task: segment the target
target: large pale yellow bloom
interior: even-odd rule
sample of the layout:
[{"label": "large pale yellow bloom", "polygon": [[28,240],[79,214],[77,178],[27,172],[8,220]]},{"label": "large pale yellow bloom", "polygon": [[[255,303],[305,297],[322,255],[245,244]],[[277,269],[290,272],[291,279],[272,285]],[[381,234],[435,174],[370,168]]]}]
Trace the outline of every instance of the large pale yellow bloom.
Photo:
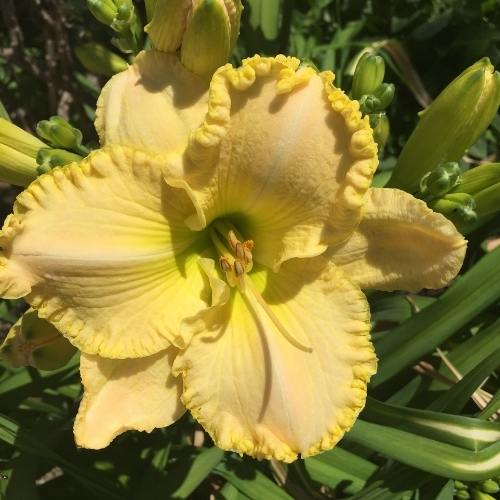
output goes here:
[{"label": "large pale yellow bloom", "polygon": [[376,370],[376,358],[369,336],[369,309],[361,288],[417,290],[442,287],[456,275],[464,257],[465,241],[449,221],[403,191],[369,188],[378,157],[367,119],[362,119],[357,105],[333,85],[333,74],[301,66],[296,58],[248,58],[240,68],[222,67],[213,76],[210,87],[182,68],[175,56],[152,52],[140,54],[134,65],[108,82],[99,100],[96,126],[103,146],[80,163],[60,168],[38,178],[19,196],[1,234],[0,291],[5,298],[23,297],[81,350],[81,373],[85,392],[75,424],[76,441],[81,447],[102,448],[126,429],[148,430],[173,423],[187,407],[221,448],[261,457],[290,461],[332,448],[351,426],[365,403],[367,383]]}]

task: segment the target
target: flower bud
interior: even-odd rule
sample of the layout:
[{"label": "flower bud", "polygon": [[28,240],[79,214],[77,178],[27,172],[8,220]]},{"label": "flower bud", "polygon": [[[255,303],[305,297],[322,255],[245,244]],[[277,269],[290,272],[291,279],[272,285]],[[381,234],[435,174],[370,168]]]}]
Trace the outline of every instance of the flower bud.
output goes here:
[{"label": "flower bud", "polygon": [[87,0],[87,6],[89,10],[96,19],[103,24],[110,26],[113,22],[116,16],[117,12],[117,7],[113,0]]},{"label": "flower bud", "polygon": [[477,220],[476,205],[474,198],[472,196],[465,193],[455,193],[451,194],[447,194],[442,198],[429,203],[430,208],[437,212],[440,212],[453,222],[459,227],[465,224],[471,224]]},{"label": "flower bud", "polygon": [[497,483],[497,482],[492,479],[488,479],[486,480],[481,482],[480,486],[482,491],[486,493],[493,493],[491,494],[497,493],[500,491],[500,487]]},{"label": "flower bud", "polygon": [[84,154],[88,154],[88,149],[81,145],[82,137],[82,133],[77,129],[73,127],[64,119],[58,116],[54,116],[47,120],[43,120],[38,123],[36,129],[39,136],[55,147],[60,147],[65,149],[74,150]]},{"label": "flower bud", "polygon": [[460,180],[461,170],[457,162],[449,162],[438,166],[430,172],[429,172],[420,180],[420,192],[425,197],[436,198],[442,196],[451,190]]},{"label": "flower bud", "polygon": [[116,54],[110,51],[100,44],[90,42],[76,48],[75,53],[80,63],[88,70],[98,75],[111,76],[127,69],[129,64],[122,58]]},{"label": "flower bud", "polygon": [[455,492],[455,494],[454,498],[458,499],[459,500],[468,500],[471,498],[470,493],[466,490],[462,489]]},{"label": "flower bud", "polygon": [[38,313],[34,309],[29,309],[12,327],[0,349],[0,353],[3,359],[14,368],[25,366],[32,366],[44,370],[53,370],[62,367],[68,362],[77,349],[69,343],[51,323],[38,317]]},{"label": "flower bud", "polygon": [[486,57],[467,69],[446,87],[443,91],[421,116],[420,120],[403,149],[398,160],[388,187],[398,187],[411,192],[418,188],[419,179],[438,165],[448,161],[458,161],[489,125],[496,113],[500,103],[500,73],[496,72]]},{"label": "flower bud", "polygon": [[370,126],[372,127],[374,139],[378,146],[379,152],[383,149],[387,141],[390,134],[390,124],[386,114],[384,113],[378,113],[369,115],[370,122]]},{"label": "flower bud", "polygon": [[370,95],[382,84],[385,72],[385,64],[383,58],[379,56],[367,53],[364,53],[358,63],[353,78],[351,94],[353,98],[359,100],[364,95]]},{"label": "flower bud", "polygon": [[44,143],[32,135],[26,132],[6,119],[0,117],[0,179],[9,183],[20,186],[27,186],[35,179],[37,174],[36,169],[37,165],[35,159],[39,149],[47,147]]},{"label": "flower bud", "polygon": [[375,90],[373,94],[363,95],[359,100],[362,115],[380,112],[387,108],[390,104],[394,96],[395,90],[394,84],[383,83]]},{"label": "flower bud", "polygon": [[462,174],[460,184],[452,191],[463,192],[473,195],[498,183],[500,183],[500,163],[491,163],[489,164],[483,164],[466,171]]},{"label": "flower bud", "polygon": [[495,498],[487,493],[485,493],[477,489],[474,489],[473,492],[473,497],[472,495],[473,500],[495,500]]},{"label": "flower bud", "polygon": [[80,156],[62,149],[45,148],[40,150],[37,156],[37,163],[38,167],[36,169],[38,176],[48,172],[54,167],[67,165],[73,162],[78,162],[83,158]]},{"label": "flower bud", "polygon": [[156,0],[152,21],[144,28],[148,33],[154,46],[159,50],[167,52],[174,52],[180,49],[180,55],[181,61],[186,68],[195,73],[202,76],[211,76],[216,69],[228,61],[239,33],[240,21],[242,6],[240,0]]},{"label": "flower bud", "polygon": [[35,158],[39,150],[46,147],[44,143],[31,134],[25,131],[4,118],[0,118],[0,144],[7,146],[32,158]]}]

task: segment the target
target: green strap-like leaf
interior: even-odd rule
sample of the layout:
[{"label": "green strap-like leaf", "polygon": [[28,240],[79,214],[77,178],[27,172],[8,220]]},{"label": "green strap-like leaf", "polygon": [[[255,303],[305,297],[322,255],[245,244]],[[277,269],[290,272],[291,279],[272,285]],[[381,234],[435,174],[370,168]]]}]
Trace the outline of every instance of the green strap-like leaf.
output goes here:
[{"label": "green strap-like leaf", "polygon": [[380,385],[433,350],[476,316],[482,311],[500,299],[500,248],[484,257],[435,302],[393,330],[376,344],[376,349],[380,359],[379,371],[371,383],[372,387]]}]

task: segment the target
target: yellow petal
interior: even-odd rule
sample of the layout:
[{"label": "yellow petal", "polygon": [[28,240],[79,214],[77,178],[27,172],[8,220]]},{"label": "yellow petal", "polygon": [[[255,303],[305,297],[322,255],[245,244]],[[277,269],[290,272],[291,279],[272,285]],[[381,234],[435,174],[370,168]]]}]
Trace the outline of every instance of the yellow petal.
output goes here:
[{"label": "yellow petal", "polygon": [[141,52],[129,68],[115,76],[106,84],[97,103],[96,120],[95,124],[102,144],[125,144],[155,151],[175,151],[182,152],[187,144],[191,130],[200,124],[206,111],[208,83],[184,69],[175,54],[167,54],[156,51]]},{"label": "yellow petal", "polygon": [[248,454],[257,458],[274,458],[288,462],[295,460],[298,454],[310,456],[333,447],[353,423],[365,402],[367,381],[375,371],[376,359],[369,337],[369,313],[366,301],[360,290],[321,257],[310,259],[294,259],[283,264],[278,274],[262,271],[252,273],[251,278],[272,313],[289,335],[313,351],[297,348],[282,333],[253,293],[242,294],[234,289],[231,300],[225,304],[197,314],[206,320],[185,351],[181,352],[174,363],[174,374],[182,373],[184,386],[183,402],[221,448]]},{"label": "yellow petal", "polygon": [[358,102],[351,102],[342,91],[332,86],[333,74],[328,72],[318,74],[311,68],[299,66],[300,60],[283,56],[268,59],[257,56],[244,61],[242,67],[235,69],[229,64],[217,70],[211,82],[208,113],[202,126],[194,132],[185,156],[184,179],[167,179],[171,184],[187,189],[198,210],[187,222],[195,229],[203,227],[217,217],[240,216],[249,233],[243,236],[255,240],[255,259],[269,267],[278,268],[281,262],[294,257],[315,256],[324,251],[328,243],[345,239],[357,225],[365,193],[369,186],[377,160],[376,148],[367,119],[361,119]]},{"label": "yellow petal", "polygon": [[156,353],[174,343],[182,346],[179,330],[182,319],[207,306],[200,296],[204,283],[192,245],[202,234],[189,231],[182,223],[190,203],[183,191],[172,189],[162,182],[162,160],[131,149],[114,146],[94,153],[80,163],[60,168],[38,178],[17,199],[14,211],[4,226],[2,242],[4,269],[0,273],[0,288],[29,293],[25,299],[38,310],[40,316],[47,319],[77,347],[88,354],[98,354],[110,358],[140,357]]},{"label": "yellow petal", "polygon": [[402,191],[394,189],[374,188],[369,191],[368,201],[363,218],[357,230],[345,244],[332,248],[333,262],[341,268],[346,276],[362,288],[372,288],[382,290],[399,290],[417,291],[423,288],[441,288],[457,275],[462,265],[466,249],[466,241],[449,220],[428,208],[425,203]]},{"label": "yellow petal", "polygon": [[117,360],[82,354],[80,364],[80,372],[85,392],[74,424],[75,441],[78,446],[94,449],[104,448],[118,435],[128,430],[136,430],[150,432],[156,428],[167,426],[176,421],[185,411],[180,401],[181,383],[171,373],[171,367],[176,354],[176,348],[171,348],[146,358]]}]

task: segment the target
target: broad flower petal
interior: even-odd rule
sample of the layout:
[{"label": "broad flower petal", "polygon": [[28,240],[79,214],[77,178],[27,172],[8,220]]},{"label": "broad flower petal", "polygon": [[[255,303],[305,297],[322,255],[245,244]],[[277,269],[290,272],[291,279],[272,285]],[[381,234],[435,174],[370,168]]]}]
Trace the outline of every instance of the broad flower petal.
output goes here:
[{"label": "broad flower petal", "polygon": [[84,390],[84,394],[74,426],[76,444],[85,448],[98,449],[104,448],[118,435],[128,430],[151,431],[155,428],[168,426],[181,417],[185,410],[179,399],[181,392],[180,380],[171,374],[171,367],[176,354],[176,348],[171,348],[146,358],[117,360],[82,354],[80,364],[80,371]]},{"label": "broad flower petal", "polygon": [[423,288],[439,288],[445,286],[459,271],[462,265],[466,249],[466,241],[449,220],[428,208],[425,203],[400,190],[379,188],[374,188],[369,191],[368,200],[362,220],[357,230],[347,242],[332,249],[332,260],[353,281],[363,288],[372,288],[382,290],[396,290],[418,291]]},{"label": "broad flower petal", "polygon": [[[221,448],[249,454],[258,458],[273,458],[289,462],[295,460],[298,454],[310,456],[333,447],[353,423],[365,402],[367,381],[375,371],[376,359],[369,337],[369,315],[368,306],[362,292],[322,257],[310,259],[293,259],[283,264],[278,274],[267,271],[254,272],[250,278],[267,304],[266,309],[253,292],[234,293],[229,301],[199,314],[194,320],[199,324],[200,333],[194,335],[188,348],[179,354],[174,364],[174,373],[182,373],[184,386],[183,402]],[[284,336],[269,315],[268,307],[288,333]],[[297,342],[308,348],[297,348]]]},{"label": "broad flower petal", "polygon": [[127,70],[116,75],[106,84],[97,103],[96,126],[102,145],[124,144],[154,151],[164,151],[181,153],[187,144],[191,130],[200,124],[206,111],[208,83],[186,70],[175,55],[154,51],[142,52],[136,57],[134,62]]},{"label": "broad flower petal", "polygon": [[[167,179],[171,184],[187,189],[198,210],[186,223],[198,230],[217,217],[241,215],[256,246],[255,259],[269,267],[278,268],[281,263],[290,258],[314,256],[323,252],[329,242],[343,240],[353,231],[358,222],[363,200],[377,162],[376,148],[367,119],[362,119],[357,102],[350,101],[344,93],[332,86],[333,74],[329,72],[318,74],[310,67],[299,67],[300,60],[283,56],[268,58],[255,57],[245,60],[240,69],[227,65],[216,71],[210,86],[209,109],[204,122],[193,134],[184,159],[184,175],[182,179]],[[174,172],[179,170],[174,163]]]},{"label": "broad flower petal", "polygon": [[199,295],[204,286],[197,262],[196,240],[204,236],[190,231],[182,223],[190,202],[183,191],[170,188],[162,180],[162,160],[131,149],[116,146],[92,154],[80,163],[57,169],[38,178],[17,199],[13,213],[6,222],[2,232],[3,267],[0,271],[0,292],[18,290],[27,293],[26,300],[37,309],[41,317],[47,319],[83,352],[111,358],[139,357],[156,353],[172,344],[183,345],[179,332],[182,317],[192,315],[207,305]]}]

